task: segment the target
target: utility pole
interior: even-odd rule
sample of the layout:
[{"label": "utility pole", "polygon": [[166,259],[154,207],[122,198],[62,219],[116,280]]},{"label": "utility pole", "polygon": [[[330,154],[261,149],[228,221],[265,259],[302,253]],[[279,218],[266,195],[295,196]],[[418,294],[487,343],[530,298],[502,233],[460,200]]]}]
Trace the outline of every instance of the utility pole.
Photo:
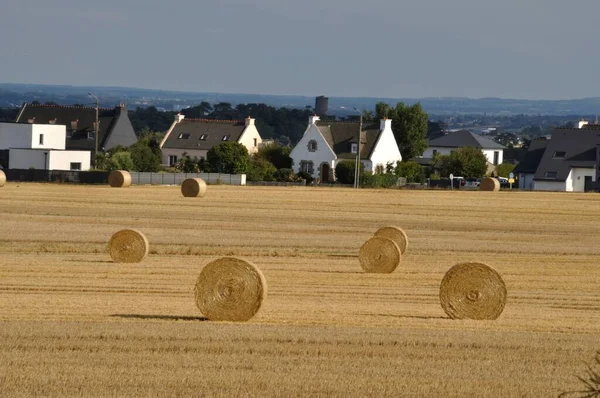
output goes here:
[{"label": "utility pole", "polygon": [[360,168],[360,164],[361,140],[361,136],[363,121],[363,114],[357,108],[353,108],[359,112],[360,116],[359,121],[359,125],[357,145],[357,151],[355,165],[355,180],[354,187],[358,189],[359,188]]},{"label": "utility pole", "polygon": [[96,96],[90,93],[88,93],[89,96],[95,99],[95,128],[94,126],[95,134],[95,148],[93,161],[94,165],[95,168],[96,164],[96,159],[98,154],[99,130],[99,98]]}]

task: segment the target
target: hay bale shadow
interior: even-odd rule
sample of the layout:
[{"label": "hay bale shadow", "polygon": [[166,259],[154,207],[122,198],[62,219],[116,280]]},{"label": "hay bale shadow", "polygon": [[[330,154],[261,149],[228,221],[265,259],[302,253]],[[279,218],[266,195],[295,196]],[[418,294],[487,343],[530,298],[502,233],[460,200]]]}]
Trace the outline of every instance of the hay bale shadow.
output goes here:
[{"label": "hay bale shadow", "polygon": [[159,315],[137,314],[111,314],[110,317],[113,317],[129,319],[159,320],[165,320],[188,321],[208,321],[208,318],[201,316],[189,316],[167,315]]}]

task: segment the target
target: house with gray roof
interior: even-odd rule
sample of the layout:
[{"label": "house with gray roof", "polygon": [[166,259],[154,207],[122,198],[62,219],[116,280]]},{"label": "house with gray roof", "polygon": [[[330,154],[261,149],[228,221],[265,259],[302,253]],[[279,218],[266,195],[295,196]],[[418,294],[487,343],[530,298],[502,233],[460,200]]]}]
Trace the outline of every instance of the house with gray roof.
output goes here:
[{"label": "house with gray roof", "polygon": [[200,160],[205,159],[208,151],[214,146],[226,141],[235,141],[245,146],[250,154],[257,152],[262,140],[255,124],[255,119],[249,117],[243,120],[186,119],[184,115],[177,114],[173,123],[165,135],[160,145],[162,152],[162,164],[166,166],[175,165],[182,157],[184,153],[192,158]]},{"label": "house with gray roof", "polygon": [[488,164],[488,170],[491,171],[495,169],[495,167],[503,162],[503,154],[504,146],[478,134],[473,133],[467,130],[459,130],[447,134],[429,141],[429,145],[418,162],[422,164],[427,163],[437,154],[444,155],[449,155],[451,152],[464,147],[471,147],[480,149],[486,157]]},{"label": "house with gray roof", "polygon": [[137,138],[126,109],[122,104],[113,108],[98,108],[98,115],[99,128],[96,128],[96,107],[26,104],[22,106],[15,122],[41,125],[64,125],[66,129],[66,150],[79,150],[94,151],[96,143],[96,131],[98,131],[98,151],[104,151],[120,145],[126,147],[135,143]]},{"label": "house with gray roof", "polygon": [[402,159],[398,146],[393,134],[390,119],[382,119],[379,124],[372,124],[364,125],[361,132],[360,123],[323,121],[316,115],[310,117],[308,125],[301,139],[291,152],[290,156],[293,160],[294,173],[305,172],[324,183],[335,181],[335,168],[338,162],[346,160],[355,160],[358,152],[365,171],[375,172],[379,168],[385,168],[387,163],[395,164]]},{"label": "house with gray roof", "polygon": [[550,140],[544,139],[538,139],[536,140],[532,140],[529,145],[528,150],[519,163],[518,163],[513,171],[514,175],[518,178],[519,189],[526,190],[534,190],[534,177],[540,162]]}]

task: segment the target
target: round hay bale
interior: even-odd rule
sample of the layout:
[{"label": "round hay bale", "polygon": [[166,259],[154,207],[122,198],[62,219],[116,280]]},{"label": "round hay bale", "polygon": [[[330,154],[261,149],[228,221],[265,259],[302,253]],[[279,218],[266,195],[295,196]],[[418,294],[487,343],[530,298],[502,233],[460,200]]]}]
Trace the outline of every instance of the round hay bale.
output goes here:
[{"label": "round hay bale", "polygon": [[5,185],[6,181],[6,177],[5,173],[1,170],[0,171],[0,187],[3,187]]},{"label": "round hay bale", "polygon": [[108,177],[108,182],[111,187],[119,187],[117,188],[126,187],[130,187],[132,183],[131,175],[128,171],[120,170],[115,170],[110,173]]},{"label": "round hay bale", "polygon": [[219,321],[246,321],[250,319],[258,312],[267,293],[267,284],[261,271],[253,264],[243,259],[232,257],[223,257],[211,262],[204,267],[197,280],[195,287],[195,297],[196,303],[201,312],[210,320]]},{"label": "round hay bale", "polygon": [[379,236],[388,238],[393,240],[398,246],[400,248],[401,254],[404,254],[408,246],[408,239],[407,235],[401,228],[394,226],[386,226],[388,227],[383,227],[378,230],[375,234],[375,236]]},{"label": "round hay bale", "polygon": [[482,191],[491,191],[495,192],[500,190],[500,183],[498,179],[494,178],[486,178],[482,180],[481,180],[479,188]]},{"label": "round hay bale", "polygon": [[360,264],[364,271],[368,273],[391,273],[397,268],[400,263],[401,257],[401,250],[393,240],[386,237],[378,236],[374,236],[364,243],[359,252],[359,258]]},{"label": "round hay bale", "polygon": [[502,278],[494,269],[483,263],[470,262],[455,265],[445,274],[440,287],[440,300],[443,310],[453,319],[493,320],[498,318],[502,312],[506,303],[507,293],[506,287]]},{"label": "round hay bale", "polygon": [[142,261],[148,254],[149,248],[149,244],[147,239],[143,233],[134,229],[125,229],[119,231],[112,235],[108,244],[108,251],[113,261],[120,263],[137,263]]},{"label": "round hay bale", "polygon": [[184,197],[204,197],[206,193],[207,189],[207,184],[203,179],[199,178],[191,178],[183,181],[181,187],[181,191]]}]

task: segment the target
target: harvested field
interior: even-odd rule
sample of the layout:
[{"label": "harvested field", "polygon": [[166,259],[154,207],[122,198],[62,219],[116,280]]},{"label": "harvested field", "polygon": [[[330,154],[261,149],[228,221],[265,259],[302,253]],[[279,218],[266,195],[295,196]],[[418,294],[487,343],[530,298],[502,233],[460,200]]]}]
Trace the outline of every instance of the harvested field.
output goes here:
[{"label": "harvested field", "polygon": [[[181,196],[179,187],[132,187],[121,191],[108,187],[9,183],[0,190],[0,384],[2,395],[86,396],[305,395],[330,396],[555,396],[562,391],[582,388],[577,378],[600,347],[600,250],[600,194],[508,192],[460,192],[211,186],[209,196],[193,203]],[[205,321],[194,300],[194,284],[203,265],[223,255],[245,257],[259,267],[268,282],[268,296],[256,316],[244,324]],[[453,264],[481,260],[501,273],[509,294],[503,313],[496,321],[450,320],[439,303],[440,281]],[[411,245],[393,274],[365,274],[358,263],[358,249],[381,226],[398,225],[407,232]],[[140,264],[115,264],[106,252],[106,237],[125,227],[143,230],[150,243],[150,255]]]}]

